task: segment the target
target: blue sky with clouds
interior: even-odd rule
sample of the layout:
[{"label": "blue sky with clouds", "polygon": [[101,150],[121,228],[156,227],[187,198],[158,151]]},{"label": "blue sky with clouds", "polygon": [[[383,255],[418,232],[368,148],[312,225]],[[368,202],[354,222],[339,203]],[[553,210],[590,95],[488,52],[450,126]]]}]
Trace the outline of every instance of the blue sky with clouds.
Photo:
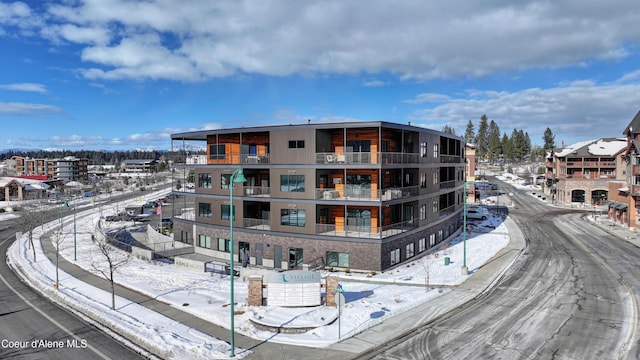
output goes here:
[{"label": "blue sky with clouds", "polygon": [[556,134],[556,144],[620,135],[640,107],[640,7],[632,0],[484,1],[433,1],[415,0],[381,1],[155,0],[108,0],[12,1],[0,0],[0,124],[0,148],[67,149],[169,149],[171,133],[215,128],[314,122],[381,120],[441,129],[446,123],[462,135],[469,120],[477,127],[483,113],[509,135],[514,128],[526,130],[534,143],[541,144],[543,131],[548,127]]}]

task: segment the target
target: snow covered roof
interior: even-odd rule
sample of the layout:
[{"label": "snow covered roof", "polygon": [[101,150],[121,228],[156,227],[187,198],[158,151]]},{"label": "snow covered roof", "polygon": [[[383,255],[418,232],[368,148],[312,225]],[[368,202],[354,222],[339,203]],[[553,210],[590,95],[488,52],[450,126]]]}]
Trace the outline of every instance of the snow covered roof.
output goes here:
[{"label": "snow covered roof", "polygon": [[556,157],[565,157],[574,153],[579,156],[586,156],[590,155],[599,156],[614,156],[627,147],[627,143],[625,139],[621,138],[604,138],[600,139],[578,142],[568,146],[555,153]]},{"label": "snow covered roof", "polygon": [[594,155],[614,155],[618,153],[627,147],[627,143],[625,139],[618,138],[616,139],[601,139],[594,143],[588,146],[588,152]]},{"label": "snow covered roof", "polygon": [[14,182],[19,184],[27,190],[46,190],[50,188],[49,185],[41,181],[28,179],[11,177],[0,177],[0,187],[6,187],[9,183]]}]

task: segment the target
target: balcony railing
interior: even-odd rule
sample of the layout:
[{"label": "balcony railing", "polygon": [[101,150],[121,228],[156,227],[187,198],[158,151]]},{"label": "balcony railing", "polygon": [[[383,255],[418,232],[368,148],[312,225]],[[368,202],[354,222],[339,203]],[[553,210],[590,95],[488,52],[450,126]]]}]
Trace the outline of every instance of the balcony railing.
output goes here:
[{"label": "balcony railing", "polygon": [[266,164],[270,163],[270,159],[269,154],[264,155],[248,154],[229,154],[217,155],[211,154],[208,160],[213,163],[230,164]]},{"label": "balcony railing", "polygon": [[316,164],[379,164],[401,164],[418,163],[419,155],[415,153],[379,152],[324,152],[320,153],[316,153]]},{"label": "balcony railing", "polygon": [[263,230],[269,230],[271,229],[270,224],[270,220],[249,218],[244,218],[243,220],[243,224],[244,228],[258,229]]},{"label": "balcony railing", "polygon": [[459,163],[464,162],[463,157],[456,155],[440,155],[440,162],[443,163]]},{"label": "balcony railing", "polygon": [[452,181],[444,181],[440,182],[440,188],[443,189],[454,188],[456,185],[456,181],[454,180],[450,180]]},{"label": "balcony railing", "polygon": [[268,187],[254,186],[246,186],[242,189],[244,189],[244,195],[247,196],[267,197],[270,196],[270,188]]},{"label": "balcony railing", "polygon": [[321,200],[348,200],[381,201],[385,201],[411,197],[419,195],[419,186],[409,186],[411,187],[391,188],[380,190],[373,190],[366,188],[351,188],[347,187],[346,189],[326,188],[315,189],[316,191],[316,199]]},{"label": "balcony railing", "polygon": [[418,219],[414,219],[384,226],[373,227],[369,226],[352,226],[346,225],[339,226],[335,224],[316,224],[316,234],[326,236],[346,237],[379,239],[388,237],[403,233],[410,230],[415,229],[418,225]]}]

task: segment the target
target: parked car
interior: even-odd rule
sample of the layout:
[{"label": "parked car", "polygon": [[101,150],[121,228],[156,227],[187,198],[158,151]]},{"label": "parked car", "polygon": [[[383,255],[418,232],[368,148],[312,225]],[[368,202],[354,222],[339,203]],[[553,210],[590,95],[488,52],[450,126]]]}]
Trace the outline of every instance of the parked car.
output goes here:
[{"label": "parked car", "polygon": [[117,214],[113,215],[109,215],[105,217],[106,222],[107,221],[131,221],[134,217],[136,214],[132,211],[124,211],[126,212],[121,212]]},{"label": "parked car", "polygon": [[155,208],[159,205],[155,202],[148,202],[143,205],[143,208]]},{"label": "parked car", "polygon": [[482,207],[475,207],[473,208],[468,208],[467,211],[467,219],[476,220],[484,220],[488,219],[490,214],[488,210],[486,208]]}]

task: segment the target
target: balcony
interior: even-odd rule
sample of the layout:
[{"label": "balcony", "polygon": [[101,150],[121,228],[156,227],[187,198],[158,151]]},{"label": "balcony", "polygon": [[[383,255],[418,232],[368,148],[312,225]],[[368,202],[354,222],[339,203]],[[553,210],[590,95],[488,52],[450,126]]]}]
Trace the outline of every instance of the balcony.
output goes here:
[{"label": "balcony", "polygon": [[418,225],[418,220],[416,219],[400,222],[384,226],[354,226],[334,224],[316,224],[316,234],[325,236],[346,237],[380,239],[400,234],[416,228]]},{"label": "balcony", "polygon": [[209,164],[233,164],[237,165],[242,164],[270,164],[270,154],[263,155],[249,154],[210,154],[208,161]]},{"label": "balcony", "polygon": [[419,187],[415,186],[398,188],[391,188],[380,190],[375,190],[367,188],[350,187],[338,186],[335,188],[324,188],[316,189],[316,200],[336,200],[341,201],[348,200],[371,201],[385,201],[411,197],[419,195]]},{"label": "balcony", "polygon": [[253,229],[265,230],[269,230],[271,229],[270,224],[270,220],[266,219],[244,218],[243,222],[243,226],[244,228]]},{"label": "balcony", "polygon": [[269,197],[270,195],[270,188],[268,187],[254,186],[244,186],[243,189],[243,193],[245,196],[264,197]]},{"label": "balcony", "polygon": [[316,153],[316,164],[379,164],[413,164],[418,163],[419,156],[415,153],[380,152],[324,152],[320,153]]},{"label": "balcony", "polygon": [[455,155],[440,155],[440,162],[443,163],[459,163],[464,162],[463,157]]}]

